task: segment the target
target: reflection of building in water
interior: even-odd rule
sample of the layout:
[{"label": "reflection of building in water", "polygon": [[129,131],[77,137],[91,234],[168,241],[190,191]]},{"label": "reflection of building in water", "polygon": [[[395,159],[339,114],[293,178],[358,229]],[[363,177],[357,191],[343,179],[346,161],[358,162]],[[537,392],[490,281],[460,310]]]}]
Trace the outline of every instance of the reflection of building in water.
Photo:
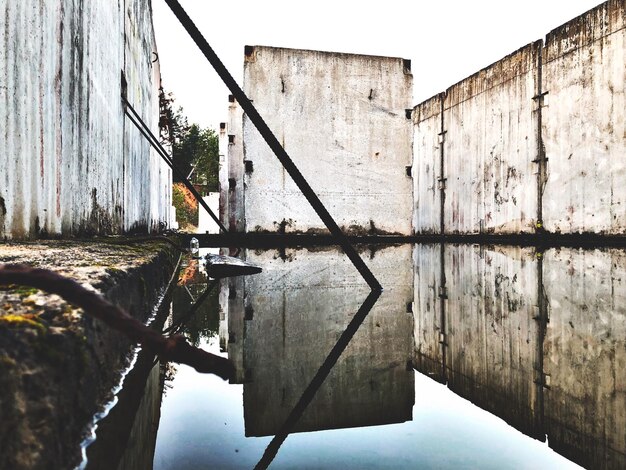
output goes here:
[{"label": "reflection of building in water", "polygon": [[[333,250],[310,251],[303,250],[289,250],[281,256],[278,252],[247,253],[247,260],[264,267],[263,273],[245,278],[240,285],[230,285],[238,291],[229,300],[229,356],[243,372],[239,378],[244,381],[244,411],[247,436],[271,435],[276,433],[370,291],[345,255]],[[411,246],[385,248],[372,254],[368,264],[385,287],[385,291],[360,327],[295,428],[295,432],[402,422],[410,419],[414,400],[414,373],[406,368],[412,353],[412,316],[408,308],[412,299]],[[245,306],[236,300],[242,296],[239,289],[244,289]]]},{"label": "reflection of building in water", "polygon": [[164,368],[159,362],[155,363],[155,356],[144,349],[139,354],[136,363],[124,379],[124,387],[117,395],[117,402],[106,417],[98,423],[96,439],[87,449],[87,469],[91,470],[132,469],[153,469],[154,454],[159,423],[163,388]]},{"label": "reflection of building in water", "polygon": [[416,365],[419,370],[442,382],[448,382],[451,389],[460,395],[478,403],[487,410],[500,416],[510,424],[530,435],[538,436],[536,425],[538,402],[535,369],[540,367],[537,358],[537,342],[539,322],[533,319],[536,315],[536,299],[537,273],[530,249],[516,248],[503,248],[484,250],[472,245],[449,246],[423,245],[416,248],[415,296],[416,300]]},{"label": "reflection of building in water", "polygon": [[239,276],[222,279],[220,282],[220,325],[219,330],[221,351],[228,351],[228,358],[234,363],[235,369],[235,376],[230,383],[243,383],[244,379],[243,354],[243,338],[245,334],[243,286],[244,286],[244,276]]},{"label": "reflection of building in water", "polygon": [[626,464],[626,377],[623,372],[626,361],[626,314],[623,300],[626,295],[626,256],[620,251],[549,250],[542,256],[527,248],[513,247],[484,248],[468,245],[455,246],[423,245],[415,248],[415,328],[416,350],[415,365],[418,370],[448,385],[451,390],[500,417],[527,434],[543,440],[547,434],[550,446],[567,457],[583,465],[598,468],[624,468]]},{"label": "reflection of building in water", "polygon": [[594,250],[590,251],[561,249],[547,251],[543,263],[545,293],[549,304],[549,322],[544,345],[544,369],[549,379],[549,388],[545,394],[545,421],[551,447],[566,456],[590,468],[626,468],[626,254],[621,250]]}]

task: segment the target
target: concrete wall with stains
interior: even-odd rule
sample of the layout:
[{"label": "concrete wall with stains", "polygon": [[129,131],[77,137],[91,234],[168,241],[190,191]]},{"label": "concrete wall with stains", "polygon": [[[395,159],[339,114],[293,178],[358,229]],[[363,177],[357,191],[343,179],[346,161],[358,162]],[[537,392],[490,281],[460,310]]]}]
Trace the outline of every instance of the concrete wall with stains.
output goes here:
[{"label": "concrete wall with stains", "polygon": [[[625,47],[626,35],[626,1],[610,0],[549,33],[545,39],[530,44],[453,86],[441,94],[415,107],[413,113],[414,130],[415,186],[414,228],[416,233],[478,234],[482,233],[513,234],[534,232],[624,234],[626,226],[626,164],[621,160],[626,151]],[[443,99],[442,111],[436,104]]]},{"label": "concrete wall with stains", "polygon": [[[283,252],[246,250],[246,260],[263,266],[263,273],[245,278],[245,325],[230,324],[229,328],[236,325],[229,354],[237,355],[243,348],[245,429],[247,436],[273,435],[277,432],[369,293],[368,288],[345,255],[333,249],[311,250],[288,249]],[[413,350],[412,315],[407,308],[412,299],[411,246],[405,245],[381,249],[370,254],[370,268],[385,286],[385,290],[361,325],[296,426],[295,432],[395,423],[411,419],[414,396],[414,376],[407,364],[411,359]]]},{"label": "concrete wall with stains", "polygon": [[226,185],[228,189],[228,203],[229,207],[228,216],[227,227],[230,231],[241,232],[245,232],[245,224],[244,201],[245,194],[244,187],[244,157],[243,126],[243,111],[232,95],[229,97],[228,140],[228,180]]},{"label": "concrete wall with stains", "polygon": [[126,79],[128,99],[156,134],[158,123],[158,88],[160,84],[158,62],[152,63],[156,49],[149,0],[126,0],[122,2],[46,1],[28,1],[6,2],[2,16],[6,26],[2,34],[3,46],[0,56],[0,120],[3,130],[0,134],[0,147],[4,149],[0,156],[0,236],[17,239],[49,235],[71,235],[121,232],[135,229],[144,231],[167,227],[171,202],[171,173],[124,115],[121,101],[122,73]]},{"label": "concrete wall with stains", "polygon": [[624,468],[626,464],[626,380],[623,373],[626,360],[626,255],[619,249],[550,249],[543,253],[530,248],[459,245],[416,245],[414,254],[415,352],[414,365],[417,370],[448,386],[451,390],[503,419],[526,434],[541,440],[547,435],[550,447],[587,468]]},{"label": "concrete wall with stains", "polygon": [[444,95],[440,94],[416,106],[412,115],[414,124],[413,159],[414,204],[413,225],[422,234],[440,233],[441,221],[441,206],[445,180],[443,174],[443,150],[442,146],[443,138],[443,103]]},{"label": "concrete wall with stains", "polygon": [[533,160],[537,149],[533,98],[537,89],[536,78],[540,44],[531,44],[448,89],[445,95],[442,140],[444,160],[445,196],[443,225],[447,233],[519,233],[535,231],[536,199],[528,190],[536,180]]},{"label": "concrete wall with stains", "polygon": [[545,228],[550,231],[564,233],[588,232],[623,235],[626,231],[626,55],[626,2],[622,0],[611,0],[547,34],[543,57],[542,74],[546,95],[542,115],[542,133],[548,172],[543,196]]},{"label": "concrete wall with stains", "polygon": [[[411,125],[405,110],[412,107],[412,79],[409,62],[402,59],[264,47],[248,48],[244,71],[244,89],[290,156],[340,227],[351,233],[382,233],[411,234],[412,181],[406,168],[411,166]],[[244,157],[248,164],[245,179],[245,215],[247,231],[326,232],[326,228],[249,120],[244,119]]]}]

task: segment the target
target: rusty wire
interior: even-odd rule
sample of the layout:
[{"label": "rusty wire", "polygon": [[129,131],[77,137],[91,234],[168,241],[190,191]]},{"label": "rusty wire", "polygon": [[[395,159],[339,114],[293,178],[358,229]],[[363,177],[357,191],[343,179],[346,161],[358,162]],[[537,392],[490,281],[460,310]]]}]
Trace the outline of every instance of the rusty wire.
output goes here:
[{"label": "rusty wire", "polygon": [[199,372],[215,374],[226,380],[234,377],[234,366],[228,359],[212,354],[190,345],[182,335],[174,335],[170,337],[165,337],[129,315],[125,311],[109,302],[99,294],[87,289],[71,279],[49,270],[18,264],[0,265],[0,285],[8,285],[12,284],[33,287],[60,296],[70,303],[81,308],[88,314],[100,320],[110,327],[124,334],[132,341],[141,344],[154,353],[163,361],[171,361],[189,365]]}]

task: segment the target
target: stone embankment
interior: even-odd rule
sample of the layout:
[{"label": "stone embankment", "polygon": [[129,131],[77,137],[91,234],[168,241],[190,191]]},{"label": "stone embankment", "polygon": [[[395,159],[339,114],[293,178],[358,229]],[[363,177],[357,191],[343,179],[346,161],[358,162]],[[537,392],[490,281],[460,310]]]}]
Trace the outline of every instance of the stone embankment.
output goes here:
[{"label": "stone embankment", "polygon": [[[132,345],[124,336],[88,316],[59,297],[35,289],[17,286],[0,286],[0,468],[70,468],[78,463],[80,458],[79,444],[85,434],[94,414],[111,396],[111,390],[119,382],[122,369],[129,362]],[[139,320],[146,321],[155,310],[176,268],[179,253],[172,245],[158,241],[135,243],[122,239],[107,239],[103,241],[42,241],[30,243],[12,243],[0,245],[0,263],[21,263],[53,270],[95,290]]]}]

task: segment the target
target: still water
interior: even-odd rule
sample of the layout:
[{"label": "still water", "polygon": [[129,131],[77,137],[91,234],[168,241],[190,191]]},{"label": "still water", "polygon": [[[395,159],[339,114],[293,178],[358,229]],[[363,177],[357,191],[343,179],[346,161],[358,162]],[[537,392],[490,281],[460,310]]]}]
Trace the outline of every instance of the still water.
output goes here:
[{"label": "still water", "polygon": [[[263,274],[211,282],[192,266],[187,268],[187,283],[175,288],[170,309],[159,326],[170,330],[180,327],[193,343],[232,360],[238,370],[232,384],[181,365],[162,365],[141,352],[126,379],[117,404],[99,426],[96,442],[87,449],[89,468],[219,469],[264,467],[277,468],[578,468],[626,468],[626,432],[626,256],[619,250],[551,249],[541,253],[533,248],[467,245],[406,245],[364,250],[362,255],[386,290],[374,300],[345,255],[331,249],[243,250],[242,257],[263,267]],[[197,308],[193,315],[187,315],[194,302]]]}]

